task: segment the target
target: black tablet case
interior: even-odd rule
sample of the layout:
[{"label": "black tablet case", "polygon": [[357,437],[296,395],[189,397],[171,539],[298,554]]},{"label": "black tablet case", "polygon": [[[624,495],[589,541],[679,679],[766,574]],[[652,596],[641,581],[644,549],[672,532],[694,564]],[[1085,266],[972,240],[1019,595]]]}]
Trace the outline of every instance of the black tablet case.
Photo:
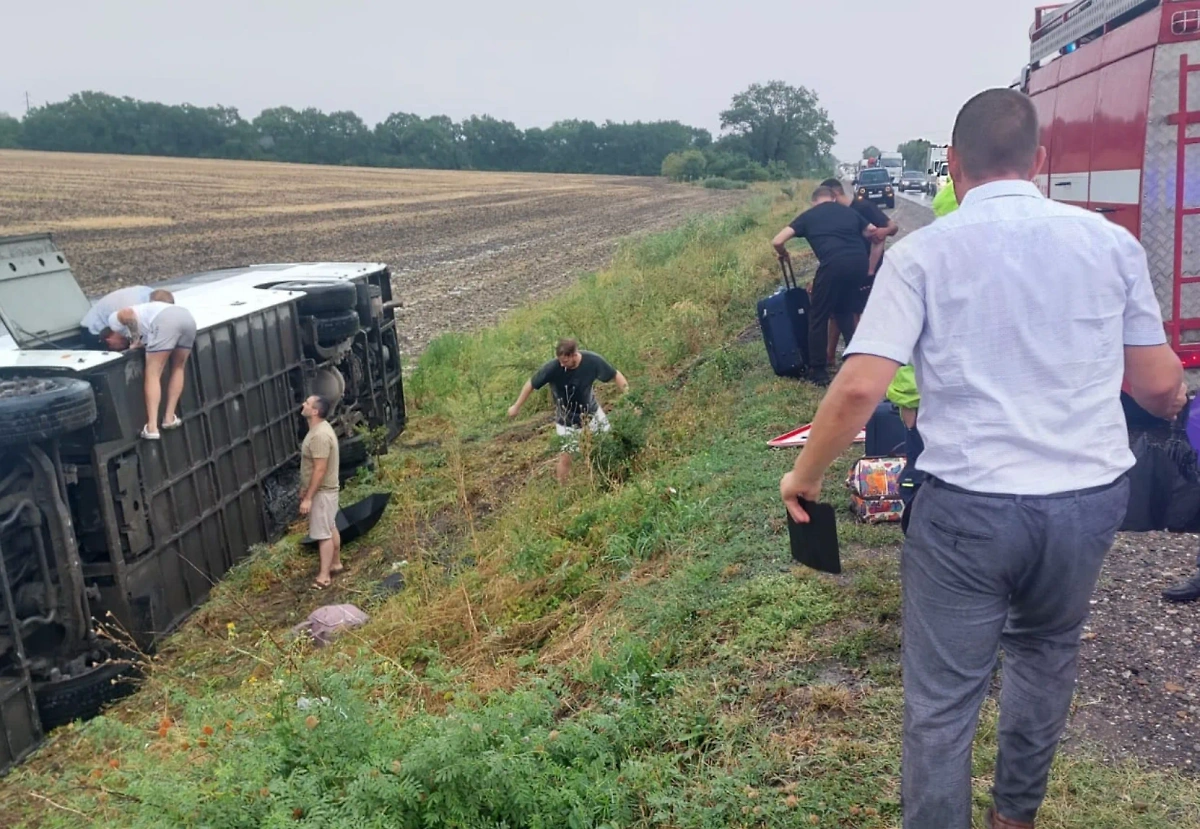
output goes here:
[{"label": "black tablet case", "polygon": [[800,504],[810,518],[809,524],[797,524],[789,512],[787,517],[792,560],[818,571],[833,574],[841,573],[840,555],[835,510],[831,505],[800,500]]}]

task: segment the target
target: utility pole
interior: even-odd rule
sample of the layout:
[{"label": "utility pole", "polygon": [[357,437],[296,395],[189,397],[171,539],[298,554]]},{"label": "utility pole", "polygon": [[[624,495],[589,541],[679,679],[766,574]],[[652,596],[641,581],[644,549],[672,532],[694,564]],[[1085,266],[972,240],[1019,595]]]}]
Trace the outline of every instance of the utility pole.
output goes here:
[{"label": "utility pole", "polygon": [[28,115],[30,108],[30,99],[29,92],[26,90],[25,95],[26,115]]}]

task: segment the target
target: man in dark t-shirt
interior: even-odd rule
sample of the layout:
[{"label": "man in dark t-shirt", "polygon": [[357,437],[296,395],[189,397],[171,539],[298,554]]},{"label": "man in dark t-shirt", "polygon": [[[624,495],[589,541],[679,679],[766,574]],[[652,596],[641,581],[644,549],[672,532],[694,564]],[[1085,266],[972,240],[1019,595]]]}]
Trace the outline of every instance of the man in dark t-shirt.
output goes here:
[{"label": "man in dark t-shirt", "polygon": [[833,192],[828,187],[820,187],[813,194],[811,208],[800,215],[774,238],[773,245],[780,259],[788,258],[786,243],[794,237],[806,238],[820,263],[811,287],[812,301],[809,316],[809,355],[808,380],[819,385],[828,385],[826,349],[830,319],[834,317],[848,341],[853,336],[858,298],[867,279],[868,255],[864,241],[876,228],[852,208],[837,203]]},{"label": "man in dark t-shirt", "polygon": [[543,365],[523,387],[517,400],[508,411],[509,418],[515,418],[532,392],[549,385],[555,406],[555,422],[560,448],[557,471],[559,482],[565,483],[569,475],[572,455],[579,452],[581,431],[586,427],[590,433],[609,430],[609,422],[593,391],[594,382],[616,382],[622,393],[628,392],[628,380],[602,357],[592,352],[580,350],[575,339],[563,339],[556,345],[556,358]]},{"label": "man in dark t-shirt", "polygon": [[[821,186],[830,188],[838,202],[853,209],[864,217],[876,229],[870,238],[863,238],[869,256],[867,280],[857,299],[855,317],[856,324],[865,306],[884,255],[884,241],[889,237],[896,235],[899,230],[898,225],[874,203],[866,199],[858,199],[847,195],[843,186],[839,180],[832,178],[824,181]],[[830,320],[827,348],[827,361],[831,365],[836,358],[836,347],[840,331],[836,320]]]},{"label": "man in dark t-shirt", "polygon": [[866,199],[858,199],[847,194],[842,183],[835,179],[827,179],[821,186],[830,188],[838,202],[853,209],[860,214],[877,229],[864,240],[869,256],[869,267],[868,274],[872,283],[880,267],[884,254],[884,243],[887,238],[894,236],[900,231],[896,222],[874,203]]}]

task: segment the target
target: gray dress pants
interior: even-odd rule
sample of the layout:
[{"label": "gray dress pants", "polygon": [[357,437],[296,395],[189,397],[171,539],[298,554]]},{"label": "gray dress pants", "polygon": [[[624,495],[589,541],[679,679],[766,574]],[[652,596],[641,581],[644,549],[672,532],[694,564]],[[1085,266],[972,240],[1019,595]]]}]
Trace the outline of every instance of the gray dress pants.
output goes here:
[{"label": "gray dress pants", "polygon": [[1123,520],[1129,496],[1129,482],[1123,476],[1111,485],[1047,497],[974,494],[929,477],[916,496],[902,556],[902,661],[905,698],[902,768],[902,803],[905,829],[969,829],[971,822],[971,749],[979,715],[1000,651],[1004,652],[996,769],[993,794],[997,810],[1009,819],[1032,821],[1045,796],[1048,773],[1069,712],[1076,679],[1081,632],[1101,566]]}]

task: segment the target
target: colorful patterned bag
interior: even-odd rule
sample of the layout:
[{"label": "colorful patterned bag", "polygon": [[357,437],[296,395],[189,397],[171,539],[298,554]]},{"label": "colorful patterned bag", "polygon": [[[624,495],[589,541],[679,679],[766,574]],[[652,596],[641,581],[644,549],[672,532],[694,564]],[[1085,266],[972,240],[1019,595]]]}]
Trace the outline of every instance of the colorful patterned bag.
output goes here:
[{"label": "colorful patterned bag", "polygon": [[863,457],[852,467],[847,479],[847,485],[851,492],[851,510],[860,521],[871,524],[900,521],[904,510],[904,504],[900,496],[900,477],[905,465],[904,458],[888,457]]}]

